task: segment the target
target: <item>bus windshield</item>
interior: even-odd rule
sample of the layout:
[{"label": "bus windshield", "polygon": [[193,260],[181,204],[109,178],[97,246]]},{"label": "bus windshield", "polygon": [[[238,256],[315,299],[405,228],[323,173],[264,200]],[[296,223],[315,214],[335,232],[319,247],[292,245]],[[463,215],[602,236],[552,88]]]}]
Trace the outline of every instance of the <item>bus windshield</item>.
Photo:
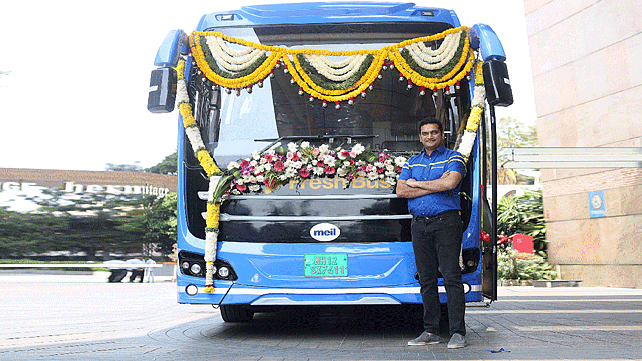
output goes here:
[{"label": "bus windshield", "polygon": [[[248,157],[252,151],[263,149],[279,137],[300,136],[337,136],[339,142],[345,142],[345,136],[359,136],[358,142],[377,150],[386,150],[392,152],[407,152],[420,150],[416,128],[418,121],[427,116],[442,118],[435,110],[451,104],[436,104],[429,92],[421,97],[419,87],[409,87],[406,79],[400,79],[399,72],[394,69],[382,72],[380,79],[374,82],[370,90],[352,102],[330,103],[326,104],[303,93],[296,84],[291,82],[291,76],[282,68],[274,70],[274,76],[265,81],[263,89],[255,89],[250,93],[245,90],[220,93],[218,119],[210,121],[206,145],[223,168],[233,161]],[[375,50],[412,38],[429,35],[445,30],[445,24],[369,24],[309,25],[270,27],[247,27],[216,29],[229,36],[267,45],[336,51],[353,50]],[[329,137],[317,138],[317,143],[327,142]],[[340,61],[342,57],[333,57],[333,61]]]}]

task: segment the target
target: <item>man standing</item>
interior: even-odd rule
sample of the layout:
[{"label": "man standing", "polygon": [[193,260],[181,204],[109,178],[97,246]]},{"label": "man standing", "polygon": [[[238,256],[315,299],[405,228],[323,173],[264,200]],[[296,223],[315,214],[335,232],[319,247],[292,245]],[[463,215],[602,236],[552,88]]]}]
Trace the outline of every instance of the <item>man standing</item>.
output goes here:
[{"label": "man standing", "polygon": [[443,127],[440,121],[434,118],[426,118],[420,122],[420,140],[424,147],[421,153],[410,158],[401,171],[396,190],[397,197],[409,198],[408,203],[409,212],[413,215],[411,229],[413,246],[424,310],[423,322],[425,331],[417,338],[408,342],[408,345],[422,345],[440,343],[440,338],[438,334],[441,311],[438,289],[438,267],[443,277],[447,298],[450,338],[447,348],[460,348],[466,346],[465,337],[466,330],[464,321],[465,303],[459,258],[462,241],[462,228],[459,193],[461,181],[466,172],[466,164],[462,155],[445,147]]}]

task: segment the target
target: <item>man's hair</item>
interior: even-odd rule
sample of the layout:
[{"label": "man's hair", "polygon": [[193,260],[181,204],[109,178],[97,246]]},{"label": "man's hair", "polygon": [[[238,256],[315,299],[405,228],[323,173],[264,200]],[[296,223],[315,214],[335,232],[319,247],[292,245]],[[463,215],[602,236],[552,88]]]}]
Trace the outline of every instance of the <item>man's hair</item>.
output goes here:
[{"label": "man's hair", "polygon": [[440,132],[443,133],[443,126],[442,122],[437,119],[433,117],[427,117],[423,119],[422,119],[420,123],[419,124],[419,133],[421,133],[421,129],[424,125],[429,124],[436,124],[438,127]]}]

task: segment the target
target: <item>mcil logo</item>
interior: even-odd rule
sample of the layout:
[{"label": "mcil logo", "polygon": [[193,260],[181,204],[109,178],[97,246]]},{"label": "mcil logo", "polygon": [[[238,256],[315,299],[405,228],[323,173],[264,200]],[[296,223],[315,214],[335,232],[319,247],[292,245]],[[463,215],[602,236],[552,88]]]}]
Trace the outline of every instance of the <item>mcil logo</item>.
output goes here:
[{"label": "mcil logo", "polygon": [[310,229],[310,233],[311,237],[318,241],[325,242],[331,241],[339,237],[340,233],[340,229],[336,226],[332,224],[328,223],[322,223],[316,225]]}]

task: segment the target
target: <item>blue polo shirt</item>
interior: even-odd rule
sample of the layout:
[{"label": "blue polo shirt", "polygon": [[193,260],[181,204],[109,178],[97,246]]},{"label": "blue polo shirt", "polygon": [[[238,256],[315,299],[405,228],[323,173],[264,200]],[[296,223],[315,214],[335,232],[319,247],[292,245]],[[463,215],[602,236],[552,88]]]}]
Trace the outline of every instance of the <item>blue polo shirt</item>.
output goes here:
[{"label": "blue polo shirt", "polygon": [[[402,168],[399,179],[402,180],[414,179],[418,181],[434,180],[439,178],[447,171],[456,171],[465,176],[466,172],[466,163],[462,155],[455,151],[448,149],[443,145],[431,152],[431,156],[426,154],[425,149],[419,154],[410,158]],[[450,210],[460,210],[460,201],[459,194],[461,186],[461,181],[454,189],[447,191],[434,193],[415,198],[408,199],[408,207],[411,214],[419,216],[432,216]]]}]

